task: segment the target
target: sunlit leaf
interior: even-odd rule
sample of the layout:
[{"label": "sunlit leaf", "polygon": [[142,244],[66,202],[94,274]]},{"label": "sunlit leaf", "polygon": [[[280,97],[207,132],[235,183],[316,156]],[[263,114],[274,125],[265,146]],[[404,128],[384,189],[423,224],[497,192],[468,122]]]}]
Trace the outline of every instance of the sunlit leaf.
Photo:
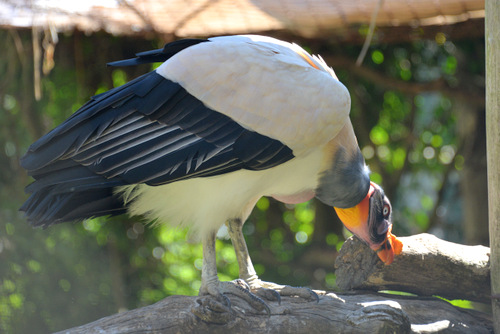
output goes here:
[{"label": "sunlit leaf", "polygon": [[398,148],[392,152],[392,164],[394,168],[398,170],[402,168],[404,165],[406,158],[406,151],[402,148]]},{"label": "sunlit leaf", "polygon": [[382,145],[387,143],[389,139],[389,136],[386,130],[379,126],[374,126],[370,132],[370,138],[372,142],[376,145]]},{"label": "sunlit leaf", "polygon": [[383,53],[379,50],[374,50],[371,55],[372,60],[375,64],[379,64],[383,63],[384,59],[384,57]]},{"label": "sunlit leaf", "polygon": [[14,309],[18,309],[22,308],[24,299],[22,295],[18,293],[14,293],[9,296],[9,301],[12,306]]},{"label": "sunlit leaf", "polygon": [[113,86],[116,87],[123,85],[126,83],[127,83],[127,78],[126,74],[123,70],[119,69],[115,69],[112,73]]}]

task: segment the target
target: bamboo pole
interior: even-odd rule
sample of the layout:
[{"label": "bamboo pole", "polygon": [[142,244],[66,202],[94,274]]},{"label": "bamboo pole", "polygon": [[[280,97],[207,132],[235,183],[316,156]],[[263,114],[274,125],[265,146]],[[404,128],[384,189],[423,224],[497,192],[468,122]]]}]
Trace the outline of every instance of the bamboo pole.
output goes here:
[{"label": "bamboo pole", "polygon": [[485,30],[486,52],[486,119],[487,141],[488,183],[489,209],[489,226],[491,257],[491,279],[493,315],[495,332],[500,334],[500,94],[500,8],[498,0],[486,0]]}]

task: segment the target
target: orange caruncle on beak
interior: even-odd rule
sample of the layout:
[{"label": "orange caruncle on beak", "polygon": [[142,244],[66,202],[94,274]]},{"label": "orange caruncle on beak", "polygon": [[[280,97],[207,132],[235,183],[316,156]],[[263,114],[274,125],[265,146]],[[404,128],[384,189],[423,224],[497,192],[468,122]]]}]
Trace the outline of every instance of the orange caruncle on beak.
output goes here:
[{"label": "orange caruncle on beak", "polygon": [[348,229],[352,231],[356,230],[361,224],[366,224],[368,219],[369,207],[369,202],[370,198],[374,191],[374,187],[370,185],[370,188],[365,198],[357,205],[351,208],[347,208],[343,209],[334,207],[335,210],[339,218]]},{"label": "orange caruncle on beak", "polygon": [[395,255],[401,254],[402,250],[403,244],[396,236],[391,233],[392,225],[387,232],[387,237],[384,243],[377,249],[375,251],[384,264],[388,265],[392,263]]}]

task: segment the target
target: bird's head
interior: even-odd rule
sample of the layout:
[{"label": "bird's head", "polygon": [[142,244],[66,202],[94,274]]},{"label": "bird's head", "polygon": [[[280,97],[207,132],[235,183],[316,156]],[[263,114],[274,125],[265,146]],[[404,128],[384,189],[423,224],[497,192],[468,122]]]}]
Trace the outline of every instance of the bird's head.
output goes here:
[{"label": "bird's head", "polygon": [[367,244],[370,248],[376,252],[381,260],[387,265],[392,263],[395,255],[401,253],[402,247],[402,243],[391,233],[392,227],[392,208],[389,199],[385,195],[381,187],[374,182],[370,182],[370,188],[365,198],[358,204],[351,208],[340,208],[334,207],[337,214],[347,229]]}]

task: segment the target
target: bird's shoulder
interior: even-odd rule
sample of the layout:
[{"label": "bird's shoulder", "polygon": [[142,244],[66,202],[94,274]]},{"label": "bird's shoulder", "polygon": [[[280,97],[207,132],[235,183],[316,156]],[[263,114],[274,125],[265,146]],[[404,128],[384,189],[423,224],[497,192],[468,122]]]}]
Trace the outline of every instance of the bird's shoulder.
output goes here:
[{"label": "bird's shoulder", "polygon": [[185,49],[175,55],[158,68],[157,72],[164,77],[180,84],[191,94],[202,101],[207,106],[232,118],[244,127],[281,141],[297,152],[323,145],[336,136],[348,119],[350,107],[350,97],[346,88],[320,58],[311,56],[297,45],[261,36],[232,36],[210,39],[211,43],[200,43]]}]

